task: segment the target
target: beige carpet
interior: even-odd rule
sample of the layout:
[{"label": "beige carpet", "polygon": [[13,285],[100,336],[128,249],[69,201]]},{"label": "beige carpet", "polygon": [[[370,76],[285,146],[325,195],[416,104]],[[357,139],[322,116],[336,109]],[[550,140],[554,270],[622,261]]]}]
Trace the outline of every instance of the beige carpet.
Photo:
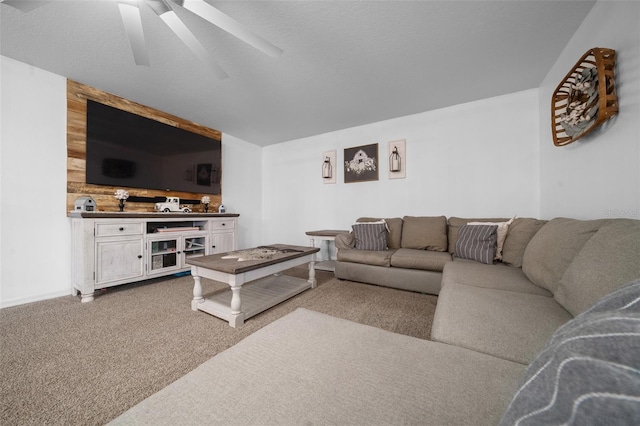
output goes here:
[{"label": "beige carpet", "polygon": [[[338,280],[330,273],[317,271],[319,286],[248,320],[242,328],[232,329],[226,322],[201,312],[194,312],[190,309],[193,281],[189,276],[116,287],[101,292],[92,303],[81,304],[78,298],[69,296],[0,310],[0,400],[1,407],[0,424],[84,424],[95,425],[104,424],[187,373],[210,358],[275,320],[301,307],[395,332],[425,339],[429,337],[437,297],[433,296]],[[226,288],[224,284],[203,280],[204,297]],[[307,268],[302,267],[287,271],[287,275],[304,276]]]}]

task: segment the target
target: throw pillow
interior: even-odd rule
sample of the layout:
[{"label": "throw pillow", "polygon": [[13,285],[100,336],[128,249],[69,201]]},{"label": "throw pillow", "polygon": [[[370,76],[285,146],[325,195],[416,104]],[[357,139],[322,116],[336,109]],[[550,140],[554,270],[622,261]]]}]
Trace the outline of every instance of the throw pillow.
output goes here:
[{"label": "throw pillow", "polygon": [[387,247],[387,235],[388,229],[385,221],[379,221],[377,222],[366,222],[356,223],[352,225],[353,232],[355,239],[355,248],[359,250],[365,250],[376,251],[385,250]]},{"label": "throw pillow", "polygon": [[497,247],[497,225],[471,225],[465,224],[459,227],[458,236],[455,247],[455,256],[461,258],[473,260],[487,264],[493,264],[494,259]]},{"label": "throw pillow", "polygon": [[401,247],[401,242],[403,222],[401,218],[379,218],[361,217],[356,220],[356,223],[365,222],[378,222],[383,221],[386,223],[388,232],[387,237],[387,249],[397,249]]},{"label": "throw pillow", "polygon": [[448,234],[448,251],[453,255],[455,252],[455,244],[458,238],[458,232],[461,225],[467,224],[470,222],[504,222],[510,220],[507,218],[470,218],[450,217],[448,220],[447,232]]},{"label": "throw pillow", "polygon": [[508,231],[509,225],[511,225],[515,218],[515,216],[508,221],[504,222],[469,222],[468,225],[497,225],[497,247],[496,251],[495,260],[502,260],[503,247]]},{"label": "throw pillow", "polygon": [[626,425],[637,424],[640,417],[640,346],[640,280],[635,280],[601,299],[589,309],[558,329],[546,347],[530,364],[515,395],[501,420],[499,425],[596,425],[613,424]]}]

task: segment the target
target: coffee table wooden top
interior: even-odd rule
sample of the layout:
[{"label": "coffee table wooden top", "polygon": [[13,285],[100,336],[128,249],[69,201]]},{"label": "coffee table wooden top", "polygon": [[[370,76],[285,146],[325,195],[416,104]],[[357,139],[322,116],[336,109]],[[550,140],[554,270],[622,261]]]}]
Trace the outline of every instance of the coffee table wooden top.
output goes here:
[{"label": "coffee table wooden top", "polygon": [[239,250],[234,252],[222,253],[187,259],[186,263],[192,265],[229,274],[235,275],[247,272],[289,260],[309,255],[319,251],[319,248],[281,244],[273,244],[266,246],[261,246],[254,249],[264,248],[271,248],[279,250],[285,250],[285,252],[272,254],[269,259],[248,260],[240,261],[236,258],[224,259],[222,258],[234,253],[245,251],[246,250]]},{"label": "coffee table wooden top", "polygon": [[342,233],[349,233],[349,230],[319,230],[315,231],[309,231],[305,232],[306,235],[311,236],[317,236],[334,237]]}]

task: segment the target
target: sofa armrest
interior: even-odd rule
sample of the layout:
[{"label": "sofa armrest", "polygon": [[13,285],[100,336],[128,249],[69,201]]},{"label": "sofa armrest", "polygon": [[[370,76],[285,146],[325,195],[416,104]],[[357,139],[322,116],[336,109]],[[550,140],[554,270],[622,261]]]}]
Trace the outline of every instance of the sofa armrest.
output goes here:
[{"label": "sofa armrest", "polygon": [[353,249],[355,248],[355,238],[352,232],[347,233],[343,233],[336,235],[335,240],[335,245],[336,249],[340,250]]}]

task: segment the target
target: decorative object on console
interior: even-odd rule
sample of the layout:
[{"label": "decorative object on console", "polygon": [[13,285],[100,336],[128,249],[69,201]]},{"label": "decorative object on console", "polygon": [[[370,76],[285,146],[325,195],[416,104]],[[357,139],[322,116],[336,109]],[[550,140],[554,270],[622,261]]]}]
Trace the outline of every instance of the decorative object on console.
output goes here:
[{"label": "decorative object on console", "polygon": [[552,118],[552,130],[554,145],[563,146],[571,143],[586,135],[612,117],[618,113],[618,102],[615,90],[615,64],[616,54],[615,50],[604,48],[593,48],[585,53],[557,87],[552,96],[551,102]]},{"label": "decorative object on console", "polygon": [[210,201],[210,197],[208,196],[203,196],[201,200],[201,202],[204,206],[204,212],[207,213],[208,211]]},{"label": "decorative object on console", "polygon": [[218,213],[222,214],[226,213],[226,208],[225,206],[221,204],[218,209]]},{"label": "decorative object on console", "polygon": [[87,196],[83,196],[78,198],[74,203],[75,211],[86,212],[92,212],[97,210],[95,200],[91,197]]},{"label": "decorative object on console", "polygon": [[119,189],[115,191],[115,196],[119,201],[119,211],[122,212],[124,211],[124,202],[129,196],[129,192],[123,189]]},{"label": "decorative object on console", "polygon": [[350,148],[344,149],[344,163],[345,175],[344,179],[345,183],[361,182],[378,180],[378,143]]},{"label": "decorative object on console", "polygon": [[328,184],[336,184],[336,170],[335,166],[336,162],[336,150],[332,150],[323,152],[322,175],[323,179],[323,183]]},{"label": "decorative object on console", "polygon": [[406,177],[406,140],[402,139],[403,140],[389,141],[389,179],[401,179]]}]

